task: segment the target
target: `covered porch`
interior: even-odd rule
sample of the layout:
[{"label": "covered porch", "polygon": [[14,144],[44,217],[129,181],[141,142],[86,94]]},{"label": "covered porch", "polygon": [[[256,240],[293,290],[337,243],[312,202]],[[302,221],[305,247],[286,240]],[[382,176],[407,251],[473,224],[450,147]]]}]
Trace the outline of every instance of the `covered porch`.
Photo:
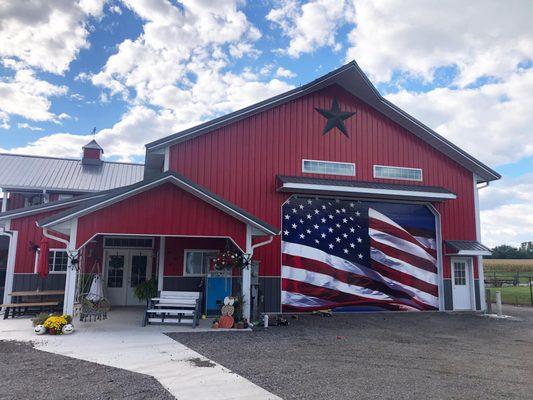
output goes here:
[{"label": "covered porch", "polygon": [[[65,282],[64,313],[72,315],[76,303],[83,301],[82,296],[87,286],[87,276],[98,275],[102,280],[105,295],[112,306],[138,306],[144,303],[135,296],[135,288],[149,281],[156,283],[158,291],[194,291],[202,294],[202,314],[213,315],[221,308],[220,300],[227,295],[242,295],[242,315],[250,321],[252,300],[251,291],[252,259],[255,248],[269,244],[278,232],[276,228],[271,226],[203,188],[174,173],[165,173],[158,177],[113,191],[109,195],[85,202],[79,206],[37,222],[45,236],[64,244],[69,255]],[[213,261],[220,253],[229,251],[241,254],[246,262],[239,268],[214,269]]]}]

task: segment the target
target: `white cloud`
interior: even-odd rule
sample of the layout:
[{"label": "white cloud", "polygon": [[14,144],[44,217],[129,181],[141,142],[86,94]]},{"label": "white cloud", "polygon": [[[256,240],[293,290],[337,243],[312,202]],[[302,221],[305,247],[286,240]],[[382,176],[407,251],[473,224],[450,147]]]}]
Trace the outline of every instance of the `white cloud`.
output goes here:
[{"label": "white cloud", "polygon": [[437,88],[425,93],[412,93],[404,90],[385,97],[476,157],[492,165],[499,165],[511,162],[515,162],[524,157],[533,156],[533,115],[531,111],[533,107],[533,69],[514,73],[506,82],[489,84],[473,89],[461,89]]},{"label": "white cloud", "polygon": [[88,47],[87,37],[89,33],[86,24],[88,18],[101,16],[104,0],[37,0],[33,1],[3,0],[0,4],[0,56],[15,58],[23,62],[28,66],[45,71],[60,74],[66,71],[71,61],[75,59],[80,49]]},{"label": "white cloud", "polygon": [[0,110],[3,114],[3,119],[6,123],[9,115],[18,115],[30,120],[37,121],[52,121],[56,122],[68,115],[64,114],[58,116],[50,111],[51,103],[49,97],[64,95],[68,91],[67,87],[54,85],[42,80],[38,79],[31,70],[25,69],[17,70],[13,77],[9,78],[4,78],[0,80]]},{"label": "white cloud", "polygon": [[499,1],[495,0],[472,0],[467,2],[460,0],[443,1],[437,0],[418,1],[414,0],[395,1],[391,0],[377,2],[365,0],[355,2],[356,12],[355,27],[349,36],[351,47],[347,53],[347,60],[356,59],[373,80],[382,82],[390,80],[394,71],[401,71],[431,80],[436,67],[449,66],[456,66],[459,71],[457,83],[462,86],[471,83],[484,76],[506,77],[513,73],[520,62],[533,57],[533,36],[531,32],[531,22],[533,18],[533,8],[530,0]]},{"label": "white cloud", "polygon": [[296,76],[297,75],[293,72],[289,70],[282,67],[278,67],[278,68],[276,71],[276,75],[277,77],[288,78],[292,78]]},{"label": "white cloud", "polygon": [[533,174],[527,174],[515,179],[508,178],[501,181],[492,183],[488,188],[480,190],[481,221],[482,237],[483,242],[491,247],[504,243],[513,245],[517,245],[522,242],[532,240],[533,236]]},{"label": "white cloud", "polygon": [[266,18],[280,27],[282,31],[290,40],[288,48],[279,50],[293,57],[298,57],[304,53],[309,53],[321,47],[328,46],[336,50],[340,50],[340,45],[336,40],[337,29],[347,21],[353,20],[353,9],[349,1],[341,0],[313,0],[302,4],[295,0],[284,0],[279,2],[278,7],[271,10],[268,14]]},{"label": "white cloud", "polygon": [[[278,79],[264,81],[256,74],[247,69],[238,74],[229,70],[234,59],[258,54],[252,43],[262,35],[238,8],[239,1],[228,0],[212,3],[189,0],[181,2],[181,8],[165,0],[139,1],[124,0],[124,4],[144,20],[143,32],[138,38],[121,42],[115,54],[110,57],[101,71],[90,78],[95,85],[102,87],[112,95],[120,95],[134,106],[140,106],[154,113],[154,127],[160,137],[173,133],[168,128],[169,124],[174,128],[188,126],[234,110],[289,89],[292,87]],[[119,137],[122,131],[126,140],[134,147],[123,145],[123,154],[127,157],[141,153],[143,144],[155,138],[148,134],[134,141],[129,132],[120,130],[116,124],[112,129]],[[145,122],[136,121],[131,128],[147,132]],[[79,75],[80,80],[89,78],[87,74]],[[154,105],[159,111],[153,111]],[[129,119],[129,114],[122,118]]]},{"label": "white cloud", "polygon": [[33,131],[43,131],[44,129],[40,127],[34,126],[27,123],[18,123],[17,126],[20,129],[27,129]]}]

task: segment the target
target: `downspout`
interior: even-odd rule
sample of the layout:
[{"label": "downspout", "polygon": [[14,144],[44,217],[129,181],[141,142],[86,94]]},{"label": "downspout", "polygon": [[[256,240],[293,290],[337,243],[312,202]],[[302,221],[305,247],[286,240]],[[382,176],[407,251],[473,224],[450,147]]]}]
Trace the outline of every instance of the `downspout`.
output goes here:
[{"label": "downspout", "polygon": [[69,242],[70,241],[53,235],[50,233],[49,233],[47,228],[43,228],[43,235],[48,238],[62,243],[65,244],[65,247],[67,250],[68,251]]},{"label": "downspout", "polygon": [[272,243],[274,236],[272,235],[270,235],[268,240],[261,242],[251,246],[250,260],[252,258],[254,251],[256,248],[261,247],[268,244]]}]

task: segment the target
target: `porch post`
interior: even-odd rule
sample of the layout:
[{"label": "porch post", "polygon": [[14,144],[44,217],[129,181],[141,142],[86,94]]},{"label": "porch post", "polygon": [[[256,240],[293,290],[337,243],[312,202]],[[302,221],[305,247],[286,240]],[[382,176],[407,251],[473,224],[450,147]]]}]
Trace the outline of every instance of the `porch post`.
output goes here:
[{"label": "porch post", "polygon": [[5,232],[10,228],[6,227],[6,229],[1,231],[0,232],[4,235],[9,237],[8,258],[7,260],[6,277],[4,290],[3,303],[7,304],[11,303],[11,296],[9,295],[13,290],[14,273],[15,269],[16,254],[18,235],[18,231]]},{"label": "porch post", "polygon": [[166,237],[162,236],[161,238],[160,236],[159,254],[158,261],[158,291],[163,291],[164,275],[165,253],[166,245]]},{"label": "porch post", "polygon": [[78,221],[77,218],[72,220],[70,228],[70,233],[69,242],[67,246],[68,261],[67,266],[65,287],[64,302],[63,313],[66,314],[73,315],[75,298],[76,291],[77,271],[78,265],[72,265],[72,259],[77,257],[78,253],[76,249],[76,241]]},{"label": "porch post", "polygon": [[[243,317],[249,321],[250,321],[251,309],[251,264],[242,270],[242,286],[243,308]],[[246,255],[251,256],[253,251],[252,246],[252,227],[247,224],[246,231]]]}]

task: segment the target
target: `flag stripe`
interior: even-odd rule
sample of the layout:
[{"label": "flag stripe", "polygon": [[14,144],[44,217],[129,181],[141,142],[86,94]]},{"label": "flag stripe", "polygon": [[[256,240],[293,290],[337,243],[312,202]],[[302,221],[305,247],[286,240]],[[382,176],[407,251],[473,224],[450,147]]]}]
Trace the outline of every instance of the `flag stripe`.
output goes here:
[{"label": "flag stripe", "polygon": [[[348,293],[325,287],[313,285],[311,283],[288,279],[283,280],[282,290],[302,294],[306,296],[317,297],[327,302],[336,303],[338,307],[340,303],[344,306],[365,304],[370,305],[372,304],[382,306],[393,303],[401,304],[414,310],[424,310],[435,309],[432,306],[407,299],[394,299],[393,301],[387,300],[373,299],[363,296]],[[320,306],[321,307],[325,307],[325,304]]]},{"label": "flag stripe", "polygon": [[436,273],[421,269],[399,258],[394,257],[389,254],[386,254],[382,251],[377,248],[371,248],[371,259],[398,271],[402,273],[407,274],[418,279],[434,285],[438,283],[438,276]]},{"label": "flag stripe", "polygon": [[396,237],[384,232],[381,232],[371,228],[369,228],[369,234],[372,239],[383,244],[390,246],[411,254],[420,258],[426,259],[428,261],[433,264],[437,263],[436,262],[435,258],[425,251],[422,247],[405,240],[401,238]]},{"label": "flag stripe", "polygon": [[394,280],[404,282],[405,284],[416,288],[438,298],[438,286],[431,284],[407,274],[401,272],[373,260],[372,263],[372,268],[384,276]]},{"label": "flag stripe", "polygon": [[323,263],[319,261],[301,257],[283,254],[282,261],[284,266],[292,267],[328,275],[339,281],[349,284],[379,291],[390,296],[404,298],[415,298],[420,301],[431,305],[438,304],[438,299],[432,294],[406,283],[413,280],[397,281],[383,276],[375,270],[358,265],[353,267],[360,268],[357,273],[336,269],[334,264]]},{"label": "flag stripe", "polygon": [[369,227],[374,230],[408,241],[417,246],[422,248],[422,250],[430,255],[434,259],[436,256],[436,252],[413,236],[408,232],[395,226],[389,225],[383,221],[371,218],[370,221]]},{"label": "flag stripe", "polygon": [[415,267],[435,274],[438,272],[435,264],[432,263],[425,259],[420,258],[408,253],[394,247],[388,246],[379,242],[375,241],[371,238],[371,244],[372,248],[377,249],[384,253],[387,256],[399,259]]}]

